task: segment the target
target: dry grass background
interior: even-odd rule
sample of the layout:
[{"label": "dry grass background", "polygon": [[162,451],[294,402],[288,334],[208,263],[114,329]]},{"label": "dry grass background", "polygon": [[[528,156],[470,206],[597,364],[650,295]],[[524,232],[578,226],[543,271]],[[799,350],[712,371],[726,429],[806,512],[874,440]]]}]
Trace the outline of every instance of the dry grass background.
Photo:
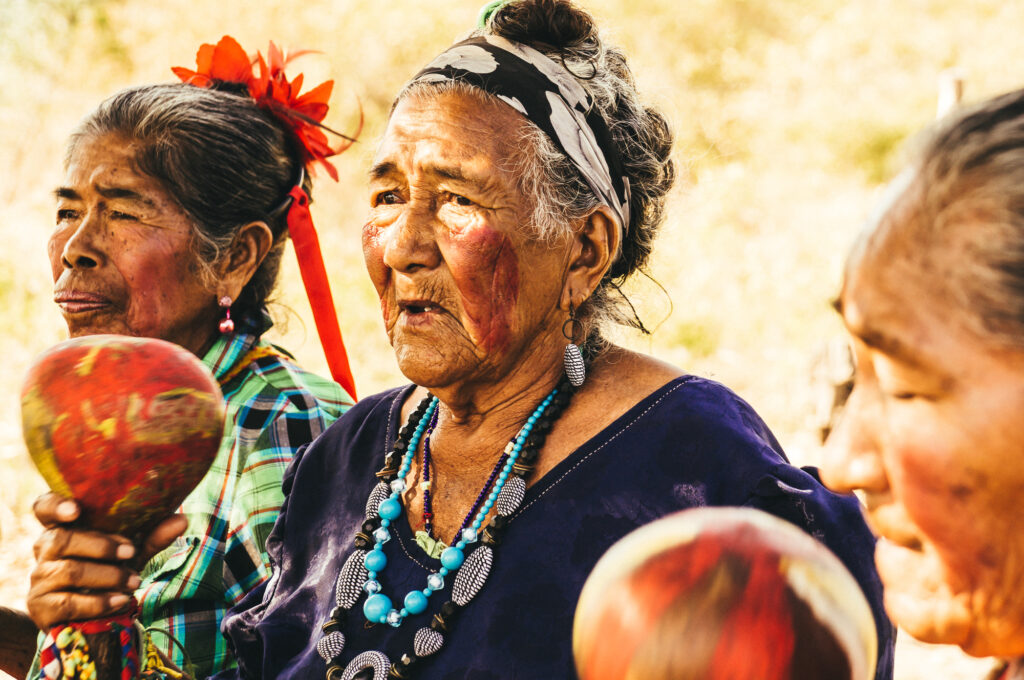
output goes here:
[{"label": "dry grass background", "polygon": [[[810,365],[820,345],[840,330],[827,305],[837,288],[844,253],[877,197],[881,182],[896,169],[903,140],[934,118],[937,76],[955,65],[966,75],[968,100],[1020,85],[1018,64],[1024,63],[1024,4],[993,0],[690,0],[584,0],[611,38],[628,49],[641,88],[674,121],[681,177],[650,271],[668,293],[643,280],[630,289],[654,337],[622,336],[622,342],[727,383],[755,405],[799,463],[815,463],[815,394],[809,385]],[[65,336],[53,303],[44,246],[52,220],[51,190],[59,181],[62,143],[74,124],[106,95],[125,85],[170,80],[170,65],[192,66],[196,47],[229,32],[249,49],[265,49],[266,42],[323,50],[298,65],[312,78],[334,76],[338,82],[328,123],[344,131],[354,124],[357,97],[367,117],[364,141],[340,159],[341,183],[318,182],[314,211],[357,381],[363,395],[400,382],[378,319],[378,306],[361,264],[357,235],[365,211],[364,174],[393,93],[419,67],[473,23],[481,0],[426,3],[407,0],[308,0],[300,2],[146,0],[0,0],[0,275],[0,482],[0,605],[22,606],[36,527],[28,506],[43,486],[27,461],[19,432],[17,395],[21,377],[32,356]],[[324,365],[296,271],[289,259],[277,304],[275,337],[307,365],[323,371]],[[903,639],[897,657],[897,679],[981,678],[983,665],[953,650],[925,647]]]}]

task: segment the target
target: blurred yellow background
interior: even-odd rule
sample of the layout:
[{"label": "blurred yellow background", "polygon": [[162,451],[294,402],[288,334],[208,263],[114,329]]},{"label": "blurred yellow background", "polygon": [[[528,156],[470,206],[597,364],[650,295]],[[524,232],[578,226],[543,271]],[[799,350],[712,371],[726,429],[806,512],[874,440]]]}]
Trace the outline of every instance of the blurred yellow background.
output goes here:
[{"label": "blurred yellow background", "polygon": [[[677,133],[677,160],[682,172],[650,270],[654,280],[638,280],[629,290],[653,336],[621,335],[620,341],[726,383],[755,405],[798,463],[816,462],[817,394],[812,383],[812,365],[823,344],[841,331],[827,304],[837,291],[845,250],[871,210],[883,181],[896,171],[905,139],[935,118],[939,75],[956,66],[965,77],[967,101],[1019,86],[1024,53],[1024,4],[997,0],[696,0],[584,0],[609,38],[627,48],[642,92],[666,111]],[[63,324],[53,303],[45,243],[53,221],[52,191],[60,179],[63,142],[79,118],[120,86],[171,80],[170,66],[193,66],[197,46],[231,33],[247,50],[266,49],[267,41],[322,51],[297,62],[311,84],[335,77],[330,127],[352,130],[361,103],[367,123],[361,142],[339,159],[340,183],[319,177],[313,208],[360,394],[369,394],[402,381],[380,326],[377,300],[363,270],[358,233],[365,213],[364,176],[393,95],[406,78],[473,24],[481,1],[342,0],[197,2],[182,0],[0,0],[0,319],[0,542],[0,605],[22,606],[37,526],[29,516],[30,501],[43,489],[21,444],[18,405],[19,381],[33,355],[64,337]],[[276,305],[274,337],[312,369],[327,372],[293,261],[289,255]],[[980,678],[982,666],[957,653],[901,642],[896,678]]]}]

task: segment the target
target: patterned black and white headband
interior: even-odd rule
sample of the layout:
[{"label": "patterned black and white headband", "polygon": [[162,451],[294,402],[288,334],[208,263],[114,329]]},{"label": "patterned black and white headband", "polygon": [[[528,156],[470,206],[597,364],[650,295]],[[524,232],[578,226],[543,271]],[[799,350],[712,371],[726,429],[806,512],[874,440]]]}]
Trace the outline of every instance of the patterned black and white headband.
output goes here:
[{"label": "patterned black and white headband", "polygon": [[618,220],[621,232],[627,234],[630,224],[629,202],[630,188],[619,155],[615,150],[607,124],[593,105],[593,99],[566,68],[531,47],[493,35],[467,39],[452,46],[417,74],[407,85],[426,82],[463,81],[490,93],[518,111],[542,130],[572,162],[599,200],[609,208]]}]

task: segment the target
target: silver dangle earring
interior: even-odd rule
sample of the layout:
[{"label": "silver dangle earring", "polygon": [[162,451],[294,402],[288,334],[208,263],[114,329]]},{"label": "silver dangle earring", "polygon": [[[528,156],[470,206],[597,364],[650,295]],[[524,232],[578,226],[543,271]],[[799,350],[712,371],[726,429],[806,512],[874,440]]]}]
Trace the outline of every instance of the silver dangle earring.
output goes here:
[{"label": "silver dangle earring", "polygon": [[[565,348],[563,356],[564,369],[567,377],[573,386],[579,387],[584,383],[586,370],[581,350],[574,342],[576,335],[576,327],[578,323],[573,306],[570,302],[569,311],[569,318],[563,325],[562,329],[563,335],[569,342]],[[568,334],[566,330],[566,326],[570,326]]]},{"label": "silver dangle earring", "polygon": [[230,310],[233,301],[230,296],[225,295],[219,299],[218,304],[220,307],[225,309],[225,318],[220,321],[219,325],[219,329],[222,334],[227,334],[233,332],[235,327],[233,320],[231,319]]}]

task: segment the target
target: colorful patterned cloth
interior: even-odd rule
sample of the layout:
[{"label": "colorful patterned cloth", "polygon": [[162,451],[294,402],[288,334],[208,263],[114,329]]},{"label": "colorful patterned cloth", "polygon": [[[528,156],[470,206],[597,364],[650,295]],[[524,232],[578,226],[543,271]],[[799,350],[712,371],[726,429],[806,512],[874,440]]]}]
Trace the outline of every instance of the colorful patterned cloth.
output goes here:
[{"label": "colorful patterned cloth", "polygon": [[[227,421],[221,447],[208,474],[184,502],[181,509],[189,519],[188,532],[147,564],[137,596],[140,604],[140,620],[144,626],[162,628],[183,644],[200,678],[234,665],[219,629],[225,610],[270,576],[270,564],[263,547],[282,503],[281,479],[297,448],[311,441],[353,403],[336,383],[301,370],[286,354],[251,335],[239,333],[220,337],[202,359],[220,383],[227,405]],[[160,650],[179,667],[185,667],[184,657],[166,636],[154,636]]]},{"label": "colorful patterned cloth", "polygon": [[133,612],[109,619],[71,623],[66,625],[54,627],[45,637],[39,657],[40,671],[32,676],[42,680],[97,680],[97,668],[90,651],[88,641],[85,636],[89,634],[116,634],[121,650],[121,667],[120,680],[135,680],[139,669],[139,657],[134,641]]}]

